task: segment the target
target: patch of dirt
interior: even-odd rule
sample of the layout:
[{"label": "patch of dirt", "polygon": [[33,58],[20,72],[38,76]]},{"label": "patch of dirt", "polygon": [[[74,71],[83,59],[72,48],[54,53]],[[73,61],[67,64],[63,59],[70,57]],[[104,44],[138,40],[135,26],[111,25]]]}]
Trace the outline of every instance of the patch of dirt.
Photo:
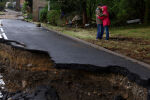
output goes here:
[{"label": "patch of dirt", "polygon": [[92,73],[81,71],[75,71],[65,70],[60,72],[61,74],[61,75],[52,81],[51,84],[54,88],[55,87],[58,92],[59,96],[61,99],[62,100],[115,100],[116,97],[120,96],[126,100],[145,100],[146,98],[147,90],[140,87],[134,83],[130,82],[127,78],[122,76],[123,75],[105,74]]},{"label": "patch of dirt", "polygon": [[[119,74],[105,73],[98,73],[81,70],[58,69],[54,68],[55,63],[50,58],[48,55],[41,53],[37,53],[20,49],[17,49],[8,45],[2,44],[0,44],[0,60],[1,70],[0,70],[3,76],[3,79],[6,85],[5,86],[5,90],[6,90],[10,92],[20,91],[30,92],[32,91],[28,91],[40,85],[48,85],[56,89],[58,95],[60,100],[146,100],[147,98],[148,92],[147,94],[147,89],[141,86],[140,86],[133,82],[129,81],[127,77],[123,77],[125,76]],[[118,99],[121,98],[123,99]],[[48,100],[50,99],[45,99]]]},{"label": "patch of dirt", "polygon": [[116,52],[130,57],[144,62],[150,64],[150,41],[148,40],[144,40],[141,38],[137,38],[121,37],[117,38],[115,37],[111,37],[109,41],[103,40],[97,40],[99,41],[93,40],[89,40],[91,39],[85,40],[92,43],[103,47]]}]

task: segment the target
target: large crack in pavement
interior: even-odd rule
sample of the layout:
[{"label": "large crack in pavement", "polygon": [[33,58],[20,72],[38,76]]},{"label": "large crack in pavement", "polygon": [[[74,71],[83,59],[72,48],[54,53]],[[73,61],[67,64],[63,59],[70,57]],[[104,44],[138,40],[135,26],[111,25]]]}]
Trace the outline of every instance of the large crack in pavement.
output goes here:
[{"label": "large crack in pavement", "polygon": [[4,88],[1,88],[2,96],[1,100],[149,100],[149,80],[143,80],[137,75],[122,67],[118,66],[113,66],[103,67],[91,65],[79,64],[65,64],[55,63],[50,56],[48,52],[36,50],[32,50],[25,48],[16,46],[11,43],[14,42],[20,45],[23,44],[15,41],[3,40],[3,38],[0,42],[0,72],[3,77],[2,78],[5,83]]}]

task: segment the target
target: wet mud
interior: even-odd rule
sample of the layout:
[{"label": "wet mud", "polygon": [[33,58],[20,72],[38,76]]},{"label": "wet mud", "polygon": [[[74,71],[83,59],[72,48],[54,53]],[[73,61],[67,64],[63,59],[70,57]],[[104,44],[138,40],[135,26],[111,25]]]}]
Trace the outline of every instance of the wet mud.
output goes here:
[{"label": "wet mud", "polygon": [[148,100],[149,93],[148,92],[148,87],[149,85],[147,81],[142,80],[137,76],[131,73],[127,70],[120,67],[115,66],[111,66],[107,68],[103,68],[95,66],[90,65],[68,64],[56,64],[47,52],[40,51],[34,50],[30,50],[18,47],[13,46],[9,43],[4,42],[0,44],[0,72],[3,77],[2,78],[5,84],[0,85],[2,94],[1,100]]}]

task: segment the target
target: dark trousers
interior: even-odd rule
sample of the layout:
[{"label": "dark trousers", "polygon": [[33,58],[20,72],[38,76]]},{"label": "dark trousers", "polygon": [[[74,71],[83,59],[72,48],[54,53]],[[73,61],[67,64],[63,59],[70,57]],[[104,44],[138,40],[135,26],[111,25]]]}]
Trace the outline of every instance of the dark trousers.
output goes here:
[{"label": "dark trousers", "polygon": [[104,26],[104,29],[106,33],[106,40],[109,40],[109,26]]},{"label": "dark trousers", "polygon": [[104,30],[103,24],[97,24],[97,35],[96,39],[102,39],[103,34]]},{"label": "dark trousers", "polygon": [[98,24],[97,27],[97,39],[102,39],[104,31],[105,29],[106,35],[106,40],[109,40],[109,26],[104,26],[104,28],[102,24]]}]

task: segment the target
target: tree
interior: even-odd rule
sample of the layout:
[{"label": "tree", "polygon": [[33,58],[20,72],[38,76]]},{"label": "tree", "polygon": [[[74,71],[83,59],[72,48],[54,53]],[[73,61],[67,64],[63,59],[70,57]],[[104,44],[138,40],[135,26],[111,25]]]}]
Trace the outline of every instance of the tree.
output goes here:
[{"label": "tree", "polygon": [[5,8],[6,0],[0,0],[0,11],[3,11]]},{"label": "tree", "polygon": [[87,16],[87,8],[86,10],[87,6],[87,1],[85,0],[83,0],[81,4],[82,8],[82,13],[83,21],[83,25],[87,24],[88,21]]},{"label": "tree", "polygon": [[28,5],[28,12],[31,13],[32,13],[33,4],[33,0],[24,0],[29,3],[28,4],[27,7]]},{"label": "tree", "polygon": [[83,24],[86,24],[88,20],[87,17],[87,6],[86,8],[87,4],[87,0],[75,0],[77,1],[73,0],[58,0],[60,1],[56,0],[51,0],[50,2],[52,3],[51,6],[53,9],[58,9],[58,8],[66,14],[68,14],[68,15],[72,13],[72,12],[76,12],[78,14],[82,15],[83,19]]},{"label": "tree", "polygon": [[51,9],[58,9],[64,12],[66,16],[67,15],[72,15],[77,14],[81,15],[83,20],[82,22],[83,24],[90,23],[91,19],[93,19],[92,20],[96,18],[95,15],[95,10],[97,6],[97,4],[102,3],[100,4],[107,5],[108,7],[108,9],[110,14],[110,18],[113,24],[117,25],[126,24],[126,21],[131,19],[135,19],[139,18],[140,19],[146,23],[149,21],[150,17],[150,0],[51,0]]},{"label": "tree", "polygon": [[[93,15],[95,15],[95,10],[97,6],[98,2],[98,0],[87,0],[87,13],[90,21],[92,19]],[[95,17],[96,16],[94,16],[94,17]]]},{"label": "tree", "polygon": [[146,24],[150,23],[150,5],[149,7],[150,3],[150,0],[146,0],[145,3],[145,9],[144,22]]}]

